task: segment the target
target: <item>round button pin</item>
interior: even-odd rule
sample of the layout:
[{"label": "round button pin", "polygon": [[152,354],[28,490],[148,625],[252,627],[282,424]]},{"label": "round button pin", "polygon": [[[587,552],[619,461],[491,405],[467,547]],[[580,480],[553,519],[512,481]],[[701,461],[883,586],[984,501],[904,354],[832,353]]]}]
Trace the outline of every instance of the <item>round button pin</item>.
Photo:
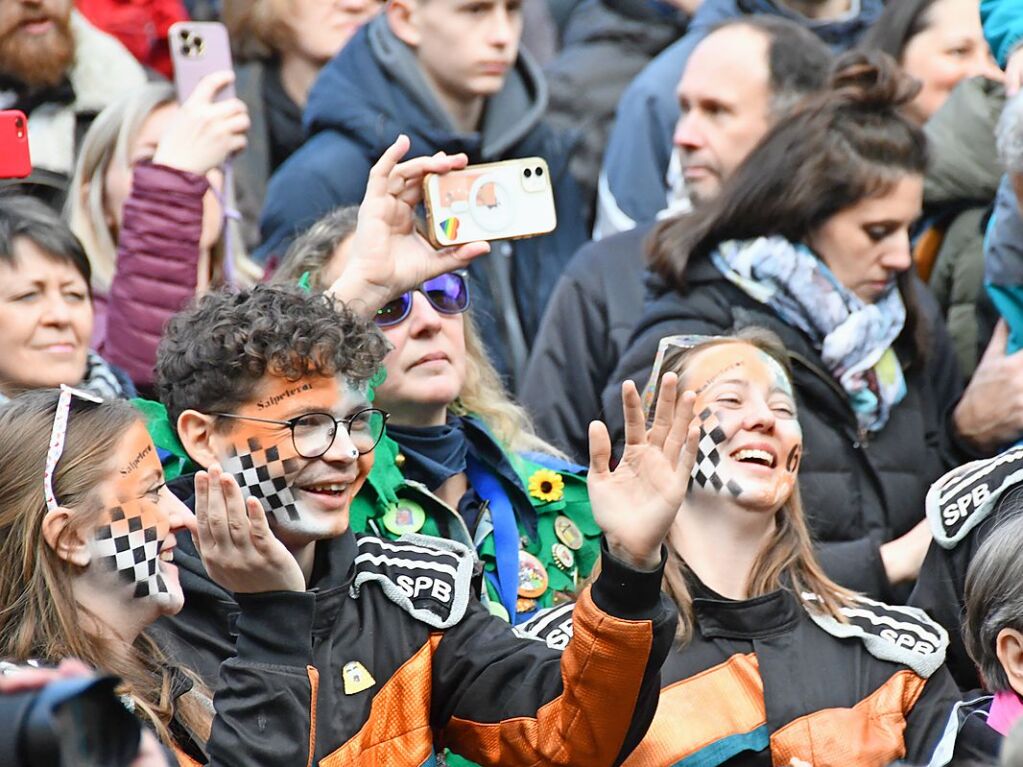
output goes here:
[{"label": "round button pin", "polygon": [[519,551],[519,573],[518,596],[526,598],[534,599],[544,594],[549,584],[549,577],[541,561],[534,555],[526,551]]},{"label": "round button pin", "polygon": [[578,526],[570,519],[563,515],[558,515],[554,522],[554,526],[555,534],[559,541],[570,549],[576,551],[582,548],[584,542],[584,538]]},{"label": "round button pin", "polygon": [[425,511],[419,503],[406,499],[400,499],[396,503],[392,504],[383,515],[382,521],[385,528],[393,534],[402,535],[415,533],[421,530],[425,523],[426,517]]}]

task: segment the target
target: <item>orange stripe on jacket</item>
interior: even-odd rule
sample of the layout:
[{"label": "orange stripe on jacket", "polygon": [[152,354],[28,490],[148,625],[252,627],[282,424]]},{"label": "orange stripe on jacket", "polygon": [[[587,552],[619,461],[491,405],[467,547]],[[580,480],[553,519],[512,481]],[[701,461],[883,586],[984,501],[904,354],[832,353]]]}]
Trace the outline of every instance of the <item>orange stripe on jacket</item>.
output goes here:
[{"label": "orange stripe on jacket", "polygon": [[728,736],[747,733],[766,723],[766,714],[762,682],[755,653],[734,655],[725,662],[662,689],[654,720],[646,736],[634,752],[624,763],[625,767],[662,767],[673,764]]},{"label": "orange stripe on jacket", "polygon": [[432,755],[433,734],[429,722],[432,678],[432,656],[441,635],[433,635],[429,642],[408,659],[374,696],[368,720],[361,730],[341,747],[320,761],[321,767],[339,767],[343,765],[358,765],[362,767],[393,767],[405,765],[418,767]]},{"label": "orange stripe on jacket", "polygon": [[825,709],[797,719],[771,735],[773,765],[788,765],[794,756],[817,767],[881,767],[905,756],[904,733],[907,715],[923,691],[926,681],[910,670],[904,669],[896,673],[872,694],[851,708]]},{"label": "orange stripe on jacket", "polygon": [[179,747],[175,744],[172,749],[178,763],[179,767],[202,767],[202,763],[198,762],[187,754]]},{"label": "orange stripe on jacket", "polygon": [[[482,723],[453,716],[444,731],[444,739],[456,752],[473,761],[494,764],[584,765],[592,767],[613,763],[621,748],[635,709],[642,680],[652,646],[653,628],[651,621],[625,621],[603,613],[594,605],[588,587],[580,597],[574,609],[573,638],[562,655],[561,665],[564,693],[538,709],[536,717],[520,717],[495,723]],[[584,686],[589,696],[580,699],[578,690]]]}]

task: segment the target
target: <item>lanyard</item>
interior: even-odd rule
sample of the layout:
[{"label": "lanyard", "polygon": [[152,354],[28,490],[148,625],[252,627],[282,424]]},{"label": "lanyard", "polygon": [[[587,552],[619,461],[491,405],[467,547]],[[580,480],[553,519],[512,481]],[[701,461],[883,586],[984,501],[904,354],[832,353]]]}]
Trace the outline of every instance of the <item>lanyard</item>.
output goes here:
[{"label": "lanyard", "polygon": [[466,473],[477,494],[489,503],[494,538],[497,569],[497,589],[501,603],[508,612],[511,624],[515,624],[518,588],[519,556],[519,537],[518,528],[512,504],[500,480],[489,471],[470,453],[466,457]]}]

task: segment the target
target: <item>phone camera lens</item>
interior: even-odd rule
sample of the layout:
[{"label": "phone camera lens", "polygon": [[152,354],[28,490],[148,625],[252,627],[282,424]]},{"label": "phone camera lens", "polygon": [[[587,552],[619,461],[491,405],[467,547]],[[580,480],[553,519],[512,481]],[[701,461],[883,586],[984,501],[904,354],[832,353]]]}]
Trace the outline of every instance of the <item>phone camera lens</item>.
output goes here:
[{"label": "phone camera lens", "polygon": [[541,177],[543,174],[543,170],[541,167],[537,167],[535,171],[535,173],[537,177]]},{"label": "phone camera lens", "polygon": [[15,119],[15,127],[19,130],[20,130],[24,128],[24,122],[20,117]]},{"label": "phone camera lens", "polygon": [[528,168],[523,171],[523,173],[526,178],[530,178],[532,175],[532,171]]}]

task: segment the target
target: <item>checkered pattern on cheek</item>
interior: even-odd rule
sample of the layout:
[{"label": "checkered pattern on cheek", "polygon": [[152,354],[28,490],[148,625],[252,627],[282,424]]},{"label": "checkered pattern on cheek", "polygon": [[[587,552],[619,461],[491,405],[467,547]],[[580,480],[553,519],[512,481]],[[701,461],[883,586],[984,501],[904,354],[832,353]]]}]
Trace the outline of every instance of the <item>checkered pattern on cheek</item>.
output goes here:
[{"label": "checkered pattern on cheek", "polygon": [[742,487],[732,478],[725,479],[720,472],[721,453],[718,446],[728,439],[717,415],[707,407],[699,414],[700,424],[700,436],[697,449],[697,455],[692,474],[692,482],[698,485],[711,488],[720,493],[724,487],[734,496],[738,497],[742,492]]},{"label": "checkered pattern on cheek", "polygon": [[163,542],[158,539],[158,531],[156,526],[145,527],[140,513],[131,515],[121,506],[111,509],[110,524],[99,527],[95,536],[99,561],[106,567],[116,572],[125,583],[135,585],[134,597],[143,598],[165,593],[169,590],[162,575],[158,570],[158,559]]},{"label": "checkered pattern on cheek", "polygon": [[247,443],[249,452],[241,453],[232,448],[232,453],[223,463],[223,470],[233,475],[246,497],[250,496],[258,499],[267,515],[274,515],[279,523],[298,520],[300,515],[290,485],[290,477],[300,466],[297,458],[281,458],[278,446],[263,448],[258,439],[250,438]]}]

